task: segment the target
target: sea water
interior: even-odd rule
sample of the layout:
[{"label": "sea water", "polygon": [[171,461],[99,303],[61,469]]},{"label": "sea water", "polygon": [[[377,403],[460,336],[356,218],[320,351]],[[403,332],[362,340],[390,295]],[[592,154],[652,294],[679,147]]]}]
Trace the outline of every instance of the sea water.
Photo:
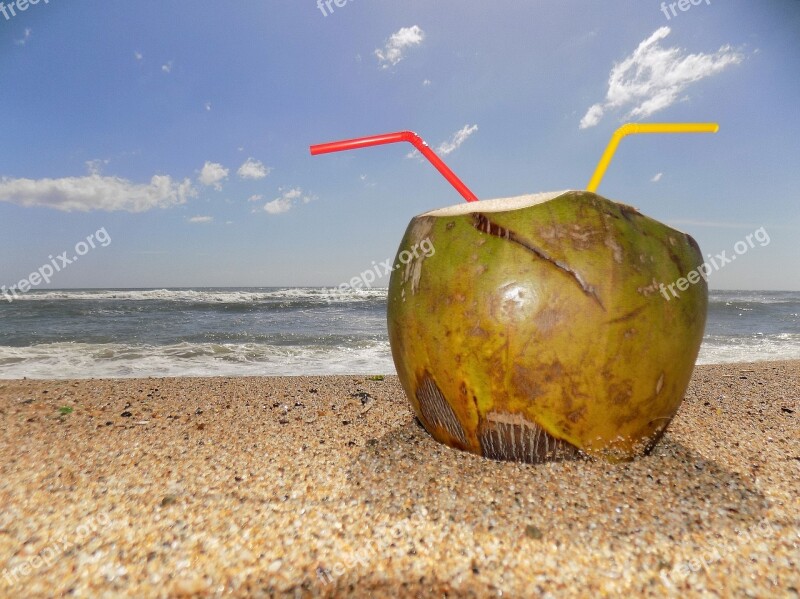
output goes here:
[{"label": "sea water", "polygon": [[[333,294],[323,288],[227,288],[223,289],[78,290],[31,292],[10,303],[0,301],[0,378],[58,378],[204,376],[254,376],[318,374],[394,374],[386,327],[386,288],[362,289]],[[744,291],[711,291],[705,336],[698,362],[707,363],[800,359],[800,292]]]}]

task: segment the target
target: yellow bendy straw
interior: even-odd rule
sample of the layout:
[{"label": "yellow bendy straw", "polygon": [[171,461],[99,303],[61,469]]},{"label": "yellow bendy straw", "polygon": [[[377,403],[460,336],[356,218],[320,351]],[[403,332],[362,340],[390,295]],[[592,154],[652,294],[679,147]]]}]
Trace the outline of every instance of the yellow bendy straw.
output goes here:
[{"label": "yellow bendy straw", "polygon": [[644,124],[628,123],[616,129],[610,140],[587,187],[587,191],[596,192],[607,168],[611,161],[619,143],[623,137],[633,134],[658,133],[716,133],[720,126],[716,123],[648,123]]}]

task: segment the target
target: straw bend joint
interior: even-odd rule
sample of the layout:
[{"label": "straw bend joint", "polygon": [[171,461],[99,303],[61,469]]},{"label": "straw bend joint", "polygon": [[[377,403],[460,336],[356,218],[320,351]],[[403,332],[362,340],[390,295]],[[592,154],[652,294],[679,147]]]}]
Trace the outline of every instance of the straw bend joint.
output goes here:
[{"label": "straw bend joint", "polygon": [[310,153],[314,155],[373,146],[404,141],[412,144],[420,153],[424,155],[445,178],[468,202],[477,201],[478,199],[435,153],[423,139],[415,132],[406,130],[398,132],[319,144],[310,146]]},{"label": "straw bend joint", "polygon": [[720,126],[716,123],[627,123],[617,129],[613,134],[587,187],[588,191],[595,192],[601,181],[622,138],[628,135],[635,134],[662,133],[717,133]]}]

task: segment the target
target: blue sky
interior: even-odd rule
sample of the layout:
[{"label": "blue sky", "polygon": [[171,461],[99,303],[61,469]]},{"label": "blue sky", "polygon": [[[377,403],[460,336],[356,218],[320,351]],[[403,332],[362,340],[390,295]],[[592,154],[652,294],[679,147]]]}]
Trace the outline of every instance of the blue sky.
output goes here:
[{"label": "blue sky", "polygon": [[0,12],[0,205],[0,283],[10,286],[103,227],[111,239],[55,275],[49,287],[267,286],[340,284],[394,254],[408,221],[417,213],[463,201],[430,165],[408,156],[411,147],[391,146],[312,157],[309,144],[404,129],[418,131],[481,199],[585,186],[613,131],[624,122],[718,121],[722,129],[715,135],[632,137],[623,141],[598,192],[693,234],[706,254],[727,251],[761,226],[769,233],[770,245],[758,245],[710,277],[712,289],[799,289],[800,159],[800,3],[796,0],[705,0],[673,14],[657,0],[513,2],[351,0],[323,15],[314,0],[214,2],[120,2],[41,0],[23,10]]}]

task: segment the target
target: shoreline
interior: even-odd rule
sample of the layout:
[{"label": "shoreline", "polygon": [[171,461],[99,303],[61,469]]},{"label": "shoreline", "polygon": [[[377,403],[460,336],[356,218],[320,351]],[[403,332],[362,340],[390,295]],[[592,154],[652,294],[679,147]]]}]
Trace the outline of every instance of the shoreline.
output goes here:
[{"label": "shoreline", "polygon": [[523,596],[532,593],[679,595],[789,595],[800,590],[800,360],[697,366],[679,412],[651,456],[616,465],[584,461],[531,465],[492,461],[441,446],[417,425],[395,375],[372,381],[368,375],[22,380],[0,379],[0,416],[4,423],[0,449],[0,595],[112,594],[126,596],[357,596],[395,597],[411,594],[465,596]]},{"label": "shoreline", "polygon": [[[61,383],[101,381],[138,381],[185,380],[198,381],[260,379],[272,380],[279,379],[328,378],[334,379],[341,378],[367,378],[375,376],[396,377],[393,366],[393,373],[378,372],[333,373],[301,374],[275,374],[255,375],[251,374],[235,375],[222,375],[218,374],[204,375],[132,376],[109,376],[64,378],[40,377],[4,378],[0,375],[0,385],[21,382]],[[773,360],[741,361],[709,363],[696,363],[693,372],[700,368],[713,368],[720,367],[725,368],[763,366],[795,363],[800,365],[800,357],[792,358]]]}]

